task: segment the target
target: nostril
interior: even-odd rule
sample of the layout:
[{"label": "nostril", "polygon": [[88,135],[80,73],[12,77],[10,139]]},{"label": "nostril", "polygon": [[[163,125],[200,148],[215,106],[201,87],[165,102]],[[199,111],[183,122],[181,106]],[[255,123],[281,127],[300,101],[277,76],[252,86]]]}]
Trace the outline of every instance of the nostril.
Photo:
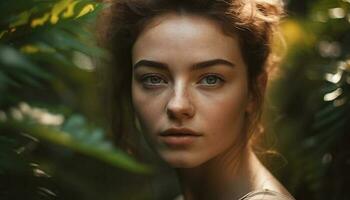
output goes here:
[{"label": "nostril", "polygon": [[194,107],[189,98],[181,97],[173,97],[169,102],[166,109],[168,114],[170,118],[188,118],[193,116],[194,112]]},{"label": "nostril", "polygon": [[169,109],[168,108],[167,113],[170,119],[176,119],[191,118],[193,115],[191,111],[183,110],[175,110]]}]

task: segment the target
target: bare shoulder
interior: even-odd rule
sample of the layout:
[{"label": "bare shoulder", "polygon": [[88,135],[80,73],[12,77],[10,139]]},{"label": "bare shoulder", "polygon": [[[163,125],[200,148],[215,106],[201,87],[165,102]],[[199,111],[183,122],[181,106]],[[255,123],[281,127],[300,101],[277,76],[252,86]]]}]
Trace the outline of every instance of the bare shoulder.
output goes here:
[{"label": "bare shoulder", "polygon": [[274,191],[266,189],[262,190],[256,191],[253,191],[247,194],[238,200],[295,200],[292,196],[284,194]]},{"label": "bare shoulder", "polygon": [[[267,169],[259,162],[258,166],[256,168],[255,186],[253,190],[257,192],[249,193],[252,196],[249,199],[255,200],[256,199],[279,200],[285,200],[294,199],[292,196],[284,186],[273,176],[271,172]],[[259,198],[251,198],[254,197],[255,197],[255,196]],[[266,197],[264,198],[260,198],[264,196]]]}]

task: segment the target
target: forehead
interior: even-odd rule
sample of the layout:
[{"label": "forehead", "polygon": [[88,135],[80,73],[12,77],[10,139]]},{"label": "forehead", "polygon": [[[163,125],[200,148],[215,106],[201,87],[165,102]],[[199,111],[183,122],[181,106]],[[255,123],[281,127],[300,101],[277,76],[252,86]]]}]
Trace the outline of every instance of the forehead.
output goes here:
[{"label": "forehead", "polygon": [[228,35],[224,33],[220,24],[213,20],[203,16],[186,14],[168,13],[156,17],[148,23],[138,37],[133,47],[132,53],[133,55],[133,62],[135,62],[139,59],[144,58],[168,61],[175,60],[185,60],[194,62],[214,58],[222,58],[239,62],[241,61],[241,54],[238,39],[236,35]]}]

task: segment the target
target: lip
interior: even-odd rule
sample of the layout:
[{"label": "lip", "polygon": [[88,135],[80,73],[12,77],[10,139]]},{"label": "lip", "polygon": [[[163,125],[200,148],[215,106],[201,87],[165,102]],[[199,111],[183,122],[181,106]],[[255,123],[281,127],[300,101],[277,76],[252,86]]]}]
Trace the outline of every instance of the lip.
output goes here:
[{"label": "lip", "polygon": [[170,147],[176,147],[187,146],[193,144],[198,138],[202,136],[202,134],[187,128],[171,128],[164,131],[159,134],[161,141],[163,142]]},{"label": "lip", "polygon": [[171,128],[169,129],[168,129],[160,133],[161,136],[200,136],[203,135],[199,133],[190,129],[186,128]]}]

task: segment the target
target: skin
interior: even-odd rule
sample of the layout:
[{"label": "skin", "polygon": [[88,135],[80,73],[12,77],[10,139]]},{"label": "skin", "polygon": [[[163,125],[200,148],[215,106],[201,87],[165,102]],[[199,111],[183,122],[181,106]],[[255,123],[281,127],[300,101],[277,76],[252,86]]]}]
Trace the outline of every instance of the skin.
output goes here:
[{"label": "skin", "polygon": [[[221,28],[216,22],[201,16],[185,14],[167,13],[152,19],[138,37],[133,47],[132,54],[133,71],[132,90],[132,97],[137,117],[150,145],[159,155],[166,162],[177,170],[185,199],[231,199],[238,198],[250,191],[257,189],[268,188],[280,192],[283,188],[263,166],[255,156],[249,146],[243,149],[238,148],[241,134],[246,134],[245,130],[246,116],[252,107],[253,102],[248,89],[247,67],[243,60],[237,37],[224,34]],[[200,134],[191,145],[179,146],[174,147],[165,143],[158,134],[167,129],[174,128],[188,128]]]}]

